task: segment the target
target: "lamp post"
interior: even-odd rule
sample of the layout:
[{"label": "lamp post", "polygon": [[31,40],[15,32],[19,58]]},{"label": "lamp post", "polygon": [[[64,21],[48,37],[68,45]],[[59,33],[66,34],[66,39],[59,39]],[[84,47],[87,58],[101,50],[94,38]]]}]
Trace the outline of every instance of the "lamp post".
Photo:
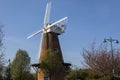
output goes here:
[{"label": "lamp post", "polygon": [[[111,39],[113,38],[111,37],[108,39],[105,38],[104,41],[105,44],[107,41],[110,42],[111,48],[112,60],[112,76],[114,76],[115,71],[114,60],[113,47],[113,42],[117,43],[118,45],[119,41],[115,39]],[[113,77],[113,79],[114,79],[114,78]]]}]

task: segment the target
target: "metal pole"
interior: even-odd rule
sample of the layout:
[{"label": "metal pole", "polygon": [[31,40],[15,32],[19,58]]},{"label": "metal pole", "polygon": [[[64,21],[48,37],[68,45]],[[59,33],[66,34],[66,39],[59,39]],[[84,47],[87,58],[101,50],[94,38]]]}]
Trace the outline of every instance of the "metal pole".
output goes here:
[{"label": "metal pole", "polygon": [[112,76],[114,76],[114,72],[115,74],[114,70],[115,66],[114,68],[114,55],[113,50],[113,46],[112,42],[113,42],[112,38],[110,37],[111,49],[112,61]]},{"label": "metal pole", "polygon": [[112,74],[113,80],[114,80],[115,68],[114,59],[113,46],[113,42],[116,41],[114,42],[119,43],[118,40],[114,39],[113,40],[110,36],[110,39],[104,39],[104,43],[105,42],[109,41],[111,46],[111,52],[112,58],[111,56],[112,62]]}]

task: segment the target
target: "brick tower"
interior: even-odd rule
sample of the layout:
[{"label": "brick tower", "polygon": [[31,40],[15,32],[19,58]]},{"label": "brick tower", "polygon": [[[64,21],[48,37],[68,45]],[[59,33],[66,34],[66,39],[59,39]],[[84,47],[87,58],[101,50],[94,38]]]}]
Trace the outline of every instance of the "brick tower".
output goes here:
[{"label": "brick tower", "polygon": [[[46,56],[46,51],[50,49],[53,51],[57,52],[57,54],[59,57],[62,63],[64,63],[62,54],[59,42],[58,36],[59,35],[53,32],[50,32],[43,35],[41,50],[41,51],[40,55],[41,53],[40,58],[40,63],[41,61],[44,57],[45,54]],[[57,76],[57,80],[65,80],[65,75],[66,74],[62,73],[58,75],[55,76]],[[44,76],[45,77],[43,73],[42,72],[42,71],[39,71],[38,76],[38,80],[44,80]],[[40,70],[40,68],[38,69]],[[52,80],[53,80],[53,79],[52,78]]]}]

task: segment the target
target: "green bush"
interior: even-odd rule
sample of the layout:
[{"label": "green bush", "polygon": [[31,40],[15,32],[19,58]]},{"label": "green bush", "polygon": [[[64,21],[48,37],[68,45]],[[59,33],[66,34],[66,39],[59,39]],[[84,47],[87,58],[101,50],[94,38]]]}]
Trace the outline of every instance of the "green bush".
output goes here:
[{"label": "green bush", "polygon": [[87,78],[86,80],[112,80],[110,76],[107,76],[103,77],[97,79],[93,78],[95,79],[92,79]]},{"label": "green bush", "polygon": [[0,76],[0,80],[3,80],[2,77],[3,76]]}]

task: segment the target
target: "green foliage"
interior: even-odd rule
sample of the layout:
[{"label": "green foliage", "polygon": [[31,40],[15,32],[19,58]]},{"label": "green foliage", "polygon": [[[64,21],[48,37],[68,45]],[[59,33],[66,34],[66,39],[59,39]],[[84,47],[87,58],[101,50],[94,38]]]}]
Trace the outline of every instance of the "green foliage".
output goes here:
[{"label": "green foliage", "polygon": [[106,77],[101,77],[97,79],[93,78],[88,78],[85,80],[112,80],[110,76],[104,76]]},{"label": "green foliage", "polygon": [[73,69],[69,70],[69,74],[66,75],[66,79],[71,80],[81,79],[84,80],[88,77],[88,73],[87,69],[81,69],[75,68],[77,69]]},{"label": "green foliage", "polygon": [[79,77],[85,80],[86,78],[87,76],[88,78],[89,73],[88,75],[88,70],[86,69],[81,69],[79,70],[80,74],[79,76],[81,76]]},{"label": "green foliage", "polygon": [[[90,72],[89,69],[81,69],[75,68],[77,69],[72,69],[70,70],[68,75],[66,77],[67,80],[74,80],[78,79],[83,80],[112,80],[112,77],[108,76],[101,76],[97,74],[93,73]],[[120,79],[116,79],[114,80],[118,80]]]},{"label": "green foliage", "polygon": [[13,80],[31,80],[29,79],[30,77],[30,58],[27,52],[23,50],[19,49],[17,52],[16,56],[11,65],[11,76]]},{"label": "green foliage", "polygon": [[37,73],[31,73],[31,78],[32,76],[31,80],[36,80],[37,78]]},{"label": "green foliage", "polygon": [[1,74],[0,76],[0,80],[3,80]]},{"label": "green foliage", "polygon": [[74,80],[75,76],[75,71],[71,69],[70,69],[67,75],[66,74],[66,79],[69,80]]}]

